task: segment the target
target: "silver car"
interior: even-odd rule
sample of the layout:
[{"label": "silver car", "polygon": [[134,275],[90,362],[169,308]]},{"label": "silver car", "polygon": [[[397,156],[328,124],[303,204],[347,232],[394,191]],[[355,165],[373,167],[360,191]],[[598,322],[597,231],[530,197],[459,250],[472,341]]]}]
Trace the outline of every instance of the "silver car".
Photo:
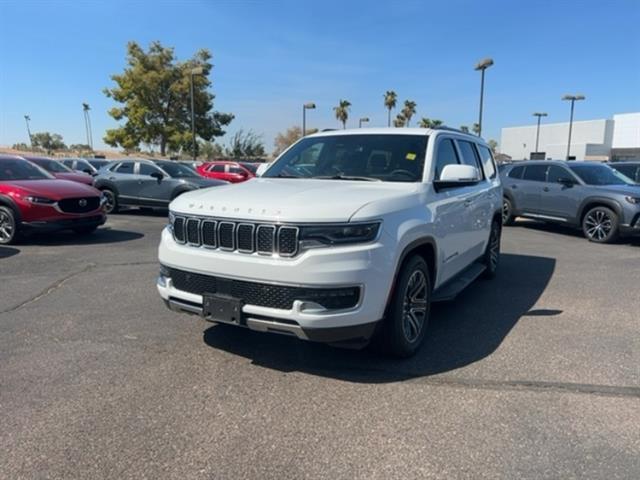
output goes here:
[{"label": "silver car", "polygon": [[166,208],[173,199],[185,192],[200,188],[229,184],[225,181],[203,178],[194,170],[188,166],[174,161],[138,159],[127,159],[113,162],[100,169],[95,179],[95,187],[102,191],[106,200],[106,209],[107,213],[117,212],[121,206]]},{"label": "silver car", "polygon": [[518,217],[526,217],[546,221],[555,222],[581,228],[586,238],[593,242],[604,243],[612,242],[620,235],[640,234],[640,186],[624,175],[604,164],[592,162],[566,161],[526,161],[509,165],[500,172],[504,189],[503,206],[503,223],[508,226]]}]

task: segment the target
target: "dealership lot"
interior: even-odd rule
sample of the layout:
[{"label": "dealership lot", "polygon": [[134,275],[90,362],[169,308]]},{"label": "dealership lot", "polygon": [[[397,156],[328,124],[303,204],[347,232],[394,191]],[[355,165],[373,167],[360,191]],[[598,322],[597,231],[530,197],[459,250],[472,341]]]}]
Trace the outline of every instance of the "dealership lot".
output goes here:
[{"label": "dealership lot", "polygon": [[168,312],[155,292],[156,250],[165,215],[134,213],[110,216],[106,226],[84,240],[70,234],[33,238],[23,245],[0,248],[0,425],[0,478],[636,478],[640,467],[640,303],[637,292],[640,241],[610,245],[591,244],[572,231],[526,222],[504,229],[502,267],[496,280],[475,283],[452,303],[436,305],[425,348],[413,359],[402,361],[377,357],[368,351],[350,351],[208,323],[196,317]]}]

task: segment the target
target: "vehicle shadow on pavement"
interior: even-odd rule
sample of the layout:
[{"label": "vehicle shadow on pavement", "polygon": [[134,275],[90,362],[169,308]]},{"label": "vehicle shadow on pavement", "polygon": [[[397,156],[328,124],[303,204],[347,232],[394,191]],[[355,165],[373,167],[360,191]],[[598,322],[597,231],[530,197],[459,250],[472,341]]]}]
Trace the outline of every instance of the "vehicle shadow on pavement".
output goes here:
[{"label": "vehicle shadow on pavement", "polygon": [[36,245],[41,246],[48,245],[52,246],[71,245],[92,245],[116,243],[129,241],[139,239],[144,237],[143,233],[124,230],[112,229],[107,227],[105,228],[98,228],[94,233],[83,235],[79,235],[73,232],[66,231],[36,234],[30,235],[22,240],[22,244],[27,245]]},{"label": "vehicle shadow on pavement", "polygon": [[19,251],[21,250],[11,247],[0,246],[0,259],[7,258],[16,255],[21,252]]},{"label": "vehicle shadow on pavement", "polygon": [[523,318],[527,321],[543,321],[540,317],[556,315],[559,310],[531,310],[544,291],[553,274],[556,261],[551,258],[524,255],[502,254],[499,273],[494,280],[478,280],[452,302],[433,305],[432,316],[423,347],[414,358],[400,360],[381,356],[367,349],[358,351],[340,349],[325,345],[301,341],[290,337],[255,332],[226,325],[214,325],[204,332],[204,342],[211,347],[250,359],[253,364],[285,372],[296,371],[360,383],[380,383],[407,380],[451,371],[481,360],[495,351],[518,321]]}]

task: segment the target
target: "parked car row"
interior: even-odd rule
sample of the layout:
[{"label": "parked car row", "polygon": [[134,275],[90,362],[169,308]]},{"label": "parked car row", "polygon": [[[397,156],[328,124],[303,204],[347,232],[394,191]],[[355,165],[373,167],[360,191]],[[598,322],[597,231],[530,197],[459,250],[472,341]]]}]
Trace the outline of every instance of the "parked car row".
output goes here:
[{"label": "parked car row", "polygon": [[616,164],[606,164],[594,162],[566,161],[524,161],[510,164],[500,169],[503,188],[503,223],[510,226],[518,216],[566,225],[582,229],[584,236],[591,241],[599,243],[610,243],[620,236],[640,234],[640,184],[636,183],[640,169],[640,163],[627,162]]}]

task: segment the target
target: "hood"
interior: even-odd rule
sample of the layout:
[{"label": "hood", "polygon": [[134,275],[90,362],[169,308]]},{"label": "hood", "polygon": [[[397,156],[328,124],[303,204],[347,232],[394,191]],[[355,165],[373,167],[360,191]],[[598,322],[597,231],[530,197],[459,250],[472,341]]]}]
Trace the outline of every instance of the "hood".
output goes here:
[{"label": "hood", "polygon": [[189,214],[198,214],[218,217],[262,221],[327,222],[340,222],[349,221],[358,210],[371,202],[384,201],[410,196],[416,193],[420,184],[393,182],[380,182],[304,179],[255,178],[245,182],[218,187],[214,189],[197,190],[183,194],[173,201],[169,207],[174,211]]},{"label": "hood", "polygon": [[27,195],[39,196],[49,198],[57,201],[66,198],[88,197],[93,196],[99,196],[100,192],[93,187],[77,182],[65,180],[29,180],[11,181],[11,185],[19,188]]},{"label": "hood", "polygon": [[201,188],[226,185],[230,183],[222,180],[209,179],[198,177],[191,177],[189,178],[185,178],[184,180],[187,184],[191,184]]},{"label": "hood", "polygon": [[93,178],[91,175],[81,172],[56,172],[52,173],[57,179],[68,180],[81,183],[88,185],[93,185]]}]

